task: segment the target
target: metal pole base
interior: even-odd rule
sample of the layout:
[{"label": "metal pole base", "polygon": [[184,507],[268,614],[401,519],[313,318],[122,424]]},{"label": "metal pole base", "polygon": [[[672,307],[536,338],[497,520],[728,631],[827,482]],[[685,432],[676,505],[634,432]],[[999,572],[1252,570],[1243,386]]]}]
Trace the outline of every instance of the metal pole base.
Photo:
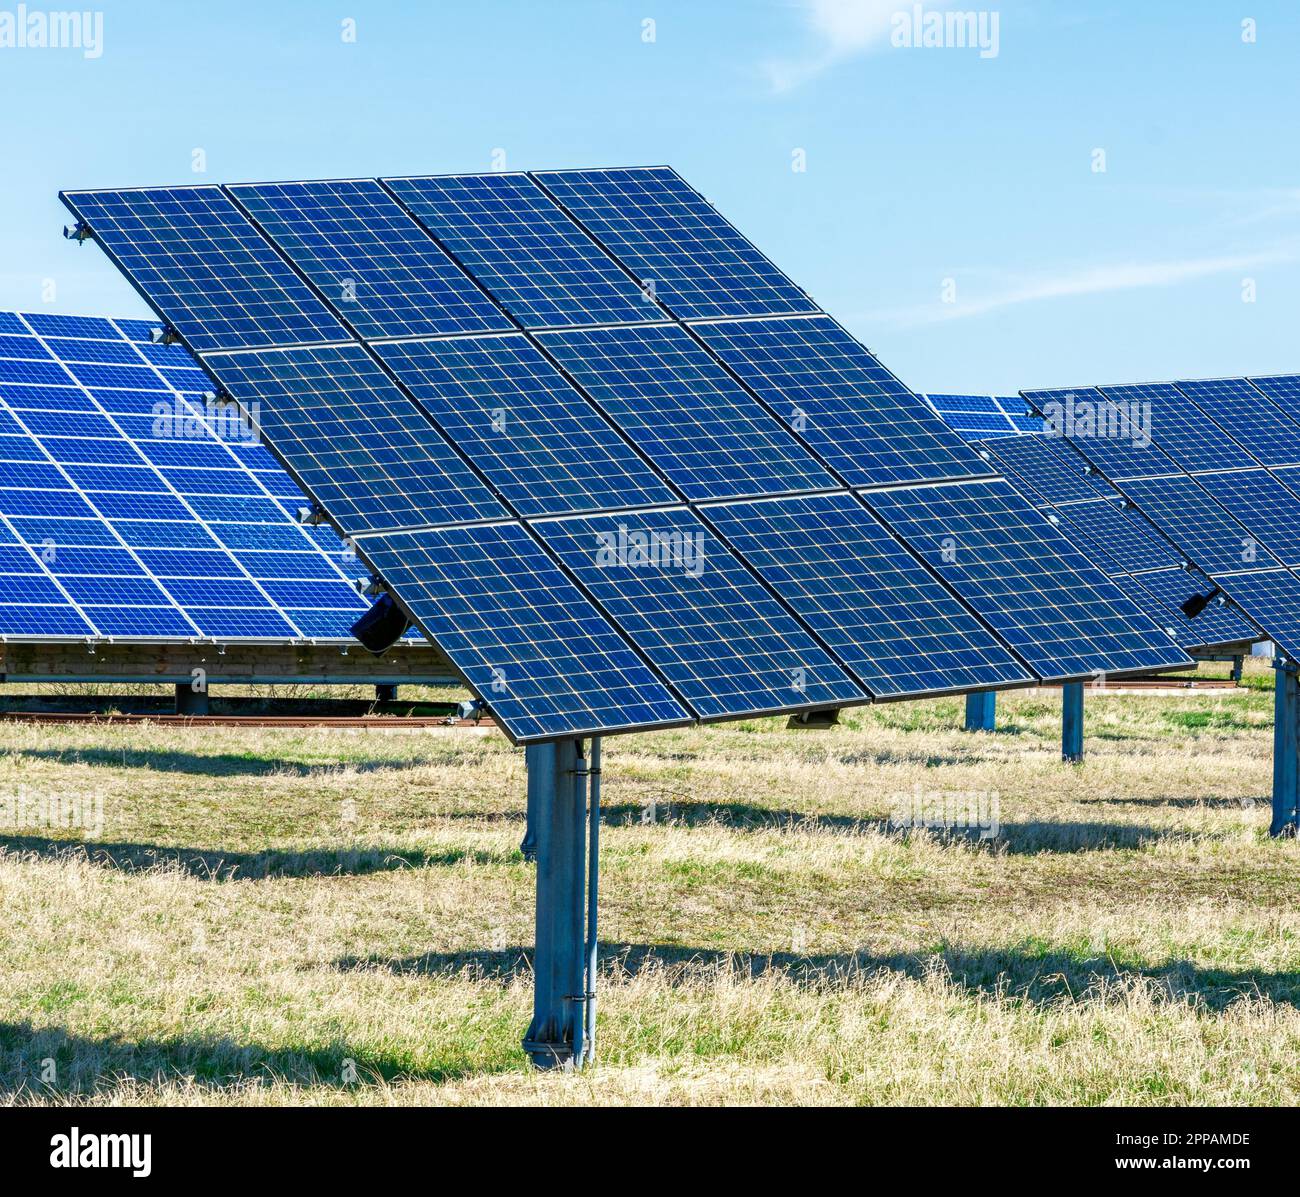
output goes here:
[{"label": "metal pole base", "polygon": [[1274,664],[1276,675],[1273,813],[1270,835],[1280,838],[1293,838],[1300,829],[1300,680],[1295,667],[1279,659]]},{"label": "metal pole base", "polygon": [[839,710],[834,708],[820,710],[808,711],[793,715],[788,719],[787,729],[828,729],[839,725]]},{"label": "metal pole base", "polygon": [[971,732],[991,732],[996,730],[996,692],[967,693],[964,730]]},{"label": "metal pole base", "polygon": [[1064,763],[1075,764],[1083,763],[1084,758],[1084,686],[1082,682],[1074,682],[1065,684],[1063,691],[1062,756]]},{"label": "metal pole base", "polygon": [[598,863],[594,846],[588,858],[588,784],[590,773],[580,740],[565,740],[526,746],[530,826],[524,848],[532,838],[537,863],[536,940],[534,960],[534,1016],[522,1043],[537,1069],[578,1068],[590,1062],[589,1005],[594,999],[594,968],[589,966],[589,947],[594,955],[595,934],[594,913],[589,914],[589,872],[592,887],[590,905],[594,908],[594,882]]}]

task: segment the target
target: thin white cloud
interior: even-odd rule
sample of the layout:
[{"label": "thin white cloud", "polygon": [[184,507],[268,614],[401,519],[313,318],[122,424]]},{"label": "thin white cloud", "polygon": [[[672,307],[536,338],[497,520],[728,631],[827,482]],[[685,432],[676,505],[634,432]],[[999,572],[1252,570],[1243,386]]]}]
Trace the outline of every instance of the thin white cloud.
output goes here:
[{"label": "thin white cloud", "polygon": [[1013,306],[1065,298],[1141,289],[1166,287],[1211,276],[1240,272],[1300,260],[1300,247],[1290,245],[1256,253],[1149,262],[1121,263],[1089,268],[1024,282],[953,304],[936,303],[899,310],[862,314],[858,319],[886,321],[896,326],[910,327],[978,317]]},{"label": "thin white cloud", "polygon": [[800,6],[816,47],[806,56],[769,61],[764,64],[764,70],[774,91],[779,93],[791,91],[845,60],[888,44],[893,17],[905,0],[801,0]]}]

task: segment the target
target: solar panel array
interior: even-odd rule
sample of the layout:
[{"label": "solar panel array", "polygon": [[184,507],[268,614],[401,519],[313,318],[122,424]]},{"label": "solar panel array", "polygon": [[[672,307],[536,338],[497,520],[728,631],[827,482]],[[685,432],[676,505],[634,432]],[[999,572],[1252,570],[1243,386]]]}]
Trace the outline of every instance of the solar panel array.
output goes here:
[{"label": "solar panel array", "polygon": [[294,517],[303,493],[236,412],[204,403],[212,384],[183,347],[150,344],[150,324],[137,321],[41,314],[0,313],[0,638],[107,638],[149,640],[351,640],[350,626],[367,607],[350,583],[358,564],[330,527],[302,527]]},{"label": "solar panel array", "polygon": [[[983,460],[669,168],[65,194],[65,203],[237,403],[258,409],[267,442],[518,741],[785,711],[1188,663],[1167,638],[1030,510],[1015,509]],[[948,508],[938,522],[909,531],[889,495],[942,483]],[[946,519],[969,531],[960,577],[931,555],[932,537]],[[1042,577],[1066,563],[1075,584],[1070,599],[1042,592]],[[1057,634],[1028,661],[1023,648],[1048,626]],[[390,289],[387,269],[405,270],[412,294]],[[1029,548],[1012,554],[1003,543],[1029,527]]]},{"label": "solar panel array", "polygon": [[1023,434],[974,442],[1030,502],[1051,520],[1083,554],[1100,567],[1131,600],[1171,634],[1184,649],[1203,649],[1257,639],[1256,630],[1233,610],[1212,605],[1193,621],[1182,612],[1181,604],[1192,595],[1212,589],[1204,575],[1186,568],[1187,560],[1140,515],[1128,507],[1120,494],[1100,477],[1087,474],[1084,461],[1058,438]]},{"label": "solar panel array", "polygon": [[1295,485],[1300,464],[1300,429],[1287,406],[1300,392],[1300,380],[1295,375],[1255,380],[1219,380],[1024,392],[1025,398],[1095,471],[1217,585],[1252,626],[1294,660],[1300,660],[1300,489]]}]

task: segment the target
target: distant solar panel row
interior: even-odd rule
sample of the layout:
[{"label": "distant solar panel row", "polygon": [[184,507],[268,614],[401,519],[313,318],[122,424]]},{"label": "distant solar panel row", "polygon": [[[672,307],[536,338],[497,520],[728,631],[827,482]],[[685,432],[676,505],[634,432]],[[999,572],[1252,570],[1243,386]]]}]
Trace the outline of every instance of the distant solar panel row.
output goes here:
[{"label": "distant solar panel row", "polygon": [[1252,624],[1291,657],[1300,661],[1300,581],[1293,572],[1300,566],[1300,495],[1294,471],[1300,453],[1300,427],[1284,408],[1287,397],[1300,392],[1294,377],[1282,377],[1025,392],[1025,397],[1084,458],[1229,595]]},{"label": "distant solar panel row", "polygon": [[[820,591],[810,566],[827,552],[814,523],[800,536],[783,522],[783,575],[736,554],[721,505],[833,498],[843,543],[888,536],[852,490],[989,478],[989,467],[671,170],[648,170],[201,188],[201,201],[171,192],[77,193],[64,199],[242,407],[257,407],[268,442],[520,740],[591,730],[597,714],[616,728],[850,703],[899,693],[861,661],[896,658],[907,630],[879,604],[879,584],[864,564],[845,571],[833,596]],[[953,615],[930,630],[944,664],[913,669],[922,693],[955,688],[945,664],[961,658],[957,687],[1034,678],[987,630],[1010,594],[1041,623],[1074,620],[1069,655],[1038,652],[1045,676],[1058,677],[1092,653],[1084,672],[1180,664],[1183,658],[1095,573],[1078,572],[1072,607],[1044,600],[1037,575],[1057,566],[1061,543],[1042,520],[1020,569],[976,543],[968,551],[1001,581],[966,579],[966,606],[922,563],[924,548],[890,541],[891,569],[910,587],[909,602]],[[616,711],[591,672],[558,665],[556,651],[525,652],[546,612],[566,623],[566,660],[617,661],[616,642],[636,655]],[[862,651],[851,655],[827,615],[834,605],[853,608]],[[432,294],[406,306],[383,286],[388,269],[409,272],[407,295]],[[471,593],[478,613],[458,637],[445,622]],[[514,331],[481,329],[485,296]],[[525,576],[551,579],[542,593],[517,581]],[[1007,515],[982,503],[974,511],[994,521]],[[412,336],[421,313],[440,323]]]},{"label": "distant solar panel row", "polygon": [[301,528],[291,513],[303,502],[301,491],[235,412],[208,408],[201,397],[208,380],[183,348],[150,344],[147,323],[60,315],[0,313],[0,637],[267,640],[351,640],[350,627],[366,606],[348,582],[358,563],[329,527]]},{"label": "distant solar panel row", "polygon": [[1019,491],[1053,521],[1085,556],[1101,567],[1124,593],[1187,650],[1255,640],[1256,630],[1236,613],[1226,608],[1211,607],[1193,621],[1181,612],[1181,604],[1193,595],[1212,589],[1204,576],[1186,571],[1183,557],[1138,514],[1124,508],[1121,496],[1108,483],[1085,473],[1083,460],[1056,437],[1019,435],[975,442],[997,464]]},{"label": "distant solar panel row", "polygon": [[948,426],[970,441],[1014,433],[1028,433],[1042,431],[1042,420],[1027,413],[1023,399],[988,395],[931,394],[921,396]]}]

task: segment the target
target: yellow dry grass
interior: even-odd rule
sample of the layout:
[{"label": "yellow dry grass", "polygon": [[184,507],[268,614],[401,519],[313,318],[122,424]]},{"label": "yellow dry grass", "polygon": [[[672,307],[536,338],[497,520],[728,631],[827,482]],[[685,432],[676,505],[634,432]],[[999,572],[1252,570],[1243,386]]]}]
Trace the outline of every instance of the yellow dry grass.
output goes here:
[{"label": "yellow dry grass", "polygon": [[[1300,848],[1267,839],[1272,700],[1264,690],[1210,696],[1109,696],[1089,702],[1088,763],[1073,769],[1059,763],[1059,696],[1033,692],[1001,696],[998,734],[965,735],[955,700],[858,711],[831,732],[788,731],[775,720],[606,741],[599,1067],[584,1075],[533,1075],[518,1044],[531,1007],[532,873],[521,859],[523,758],[499,737],[437,731],[394,734],[133,727],[0,727],[0,795],[71,796],[102,803],[103,828],[9,827],[0,842],[0,1101],[211,1104],[1296,1103],[1300,1098]],[[899,830],[888,822],[901,796],[996,796],[997,839]]]}]

